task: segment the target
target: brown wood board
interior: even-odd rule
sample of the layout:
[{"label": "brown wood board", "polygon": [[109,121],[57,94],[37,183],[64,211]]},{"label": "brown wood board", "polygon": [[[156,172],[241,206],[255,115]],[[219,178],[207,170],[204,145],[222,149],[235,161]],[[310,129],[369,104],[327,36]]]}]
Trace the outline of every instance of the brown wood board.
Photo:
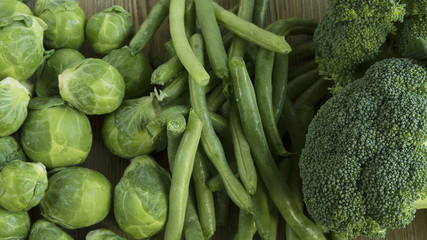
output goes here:
[{"label": "brown wood board", "polygon": [[[103,120],[103,116],[91,116],[90,119],[94,136],[92,149],[87,160],[84,162],[83,166],[97,170],[103,174],[115,185],[119,180],[129,161],[113,155],[107,150],[103,144],[101,134],[101,128]],[[320,19],[327,7],[327,0],[271,0],[269,6],[267,21],[268,22],[278,19],[296,16],[299,17]],[[157,1],[155,0],[78,0],[79,4],[84,10],[88,19],[95,13],[114,5],[119,5],[131,13],[135,32],[144,20],[150,10]],[[395,230],[388,230],[386,240],[427,240],[427,210],[421,210],[417,212],[415,220],[405,229]],[[164,43],[170,39],[168,19],[161,26],[159,30],[143,51],[145,54],[161,58],[165,55]],[[118,227],[115,221],[112,209],[107,218],[102,222],[90,227],[71,231],[67,230],[70,235],[76,239],[85,239],[86,234],[93,229],[104,228],[109,228],[123,236],[127,236]],[[216,234],[212,239],[221,240],[231,239],[237,227],[237,220],[238,210],[232,207],[229,221],[227,227],[218,227]],[[98,57],[91,49],[87,41],[80,50],[87,57]],[[218,3],[227,8],[234,6],[239,0],[219,0]],[[278,230],[279,239],[285,239],[284,234],[284,222],[281,220]],[[39,210],[35,208],[30,211],[32,220],[34,221],[40,218]],[[29,0],[28,5],[33,9],[36,0]],[[294,38],[289,41],[300,41],[306,38]],[[154,155],[159,159],[165,158],[162,154]],[[162,234],[159,234],[155,239],[162,239]],[[360,237],[360,240],[368,238]],[[165,160],[161,162],[165,165]]]}]

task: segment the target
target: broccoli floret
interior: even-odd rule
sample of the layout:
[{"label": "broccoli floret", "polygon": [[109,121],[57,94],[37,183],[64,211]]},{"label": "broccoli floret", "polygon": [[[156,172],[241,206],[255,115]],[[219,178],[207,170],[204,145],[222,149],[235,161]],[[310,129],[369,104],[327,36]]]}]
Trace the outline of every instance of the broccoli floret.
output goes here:
[{"label": "broccoli floret", "polygon": [[409,15],[414,15],[427,14],[427,0],[402,0],[402,4],[403,2],[406,6],[406,10]]},{"label": "broccoli floret", "polygon": [[335,80],[336,84],[335,88],[343,87],[354,80],[359,72],[363,72],[358,69],[364,62],[372,59],[379,54],[381,46],[386,42],[387,35],[395,28],[389,22],[378,19],[369,19],[361,18],[350,21],[342,21],[336,22],[331,17],[332,14],[329,10],[323,17],[318,26],[315,32],[313,40],[316,51],[316,61],[318,64],[320,75],[328,76]]},{"label": "broccoli floret", "polygon": [[[404,21],[399,27],[399,29],[396,35],[397,39],[397,46],[401,55],[422,60],[427,58],[427,14],[424,15],[410,15],[406,17]],[[426,4],[427,7],[427,1]]]},{"label": "broccoli floret", "polygon": [[417,208],[426,208],[427,188],[427,68],[414,60],[402,58],[390,58],[378,62],[371,66],[363,77],[352,82],[327,101],[320,109],[310,124],[306,140],[306,144],[302,152],[300,162],[300,170],[303,186],[304,199],[308,212],[316,222],[345,237],[355,237],[359,235],[366,235],[370,237],[384,237],[387,228],[403,228],[413,220]]}]

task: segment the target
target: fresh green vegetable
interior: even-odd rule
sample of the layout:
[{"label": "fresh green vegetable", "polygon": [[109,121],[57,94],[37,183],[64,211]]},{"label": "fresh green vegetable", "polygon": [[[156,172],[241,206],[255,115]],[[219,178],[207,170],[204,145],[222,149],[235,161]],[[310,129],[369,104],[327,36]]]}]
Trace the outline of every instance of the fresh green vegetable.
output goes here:
[{"label": "fresh green vegetable", "polygon": [[83,61],[85,58],[79,51],[72,49],[61,49],[54,52],[39,68],[36,73],[36,92],[39,97],[48,97],[59,96],[58,80],[58,76],[65,70]]},{"label": "fresh green vegetable", "polygon": [[26,161],[26,157],[21,147],[16,139],[12,136],[8,136],[4,137],[0,137],[0,171],[2,170],[5,165],[14,160],[17,160]]},{"label": "fresh green vegetable", "polygon": [[32,161],[41,162],[48,168],[52,168],[69,166],[81,164],[86,160],[92,145],[92,132],[90,123],[88,117],[84,114],[66,105],[62,99],[58,98],[33,98],[30,103],[29,107],[30,111],[21,131],[21,143],[24,150],[27,155]]},{"label": "fresh green vegetable", "polygon": [[11,77],[21,82],[27,80],[43,62],[44,49],[43,46],[43,32],[48,28],[45,22],[39,18],[21,14],[0,19],[0,40],[2,43],[0,47],[2,54],[0,57],[0,65],[2,66],[0,70],[0,79]]},{"label": "fresh green vegetable", "polygon": [[130,14],[124,9],[120,6],[115,5],[100,12],[93,15],[88,21],[86,27],[86,34],[89,41],[95,53],[102,55],[105,55],[109,53],[113,50],[123,47],[132,36],[133,28],[133,24],[130,18]]},{"label": "fresh green vegetable", "polygon": [[[228,51],[229,60],[233,57],[244,57],[245,50],[246,46],[247,45],[245,40],[236,35],[234,35],[230,46]],[[252,20],[253,12],[254,8],[255,0],[243,0],[241,1],[240,1],[238,10],[237,15],[240,18],[249,22],[253,21]]]},{"label": "fresh green vegetable", "polygon": [[86,227],[93,225],[101,221],[106,217],[110,210],[112,194],[112,186],[108,179],[100,173],[94,170],[75,166],[66,168],[58,169],[56,173],[49,177],[49,185],[44,198],[41,201],[39,206],[43,217],[52,222],[57,223],[68,229],[74,229]]},{"label": "fresh green vegetable", "polygon": [[151,84],[161,85],[165,85],[167,83],[175,76],[184,69],[184,67],[180,61],[180,59],[176,55],[172,57],[169,60],[162,64],[154,70],[152,75],[151,76]]},{"label": "fresh green vegetable", "polygon": [[119,71],[114,67],[104,60],[92,58],[87,58],[79,64],[67,69],[60,74],[58,78],[60,94],[63,99],[79,110],[89,115],[97,115],[111,113],[119,107],[123,99],[125,92],[125,83]]},{"label": "fresh green vegetable", "polygon": [[73,240],[73,238],[58,227],[53,223],[50,222],[43,219],[38,220],[32,224],[30,232],[28,238],[30,240],[48,240],[52,239],[59,240]]},{"label": "fresh green vegetable", "polygon": [[0,173],[0,206],[9,211],[17,212],[19,211],[28,210],[39,204],[40,200],[44,197],[48,182],[46,169],[44,165],[40,163],[35,163],[25,162],[18,160],[14,160],[5,166]]},{"label": "fresh green vegetable", "polygon": [[0,239],[9,239],[24,240],[27,236],[30,229],[31,224],[29,215],[27,211],[11,212],[5,210],[0,207]]},{"label": "fresh green vegetable", "polygon": [[148,60],[141,51],[133,55],[131,53],[131,49],[126,46],[119,49],[113,50],[107,55],[103,59],[117,69],[121,74],[124,80],[125,84],[125,94],[124,98],[128,99],[132,98],[136,98],[148,95],[153,88],[150,82],[150,78],[153,70]]},{"label": "fresh green vegetable", "polygon": [[25,14],[31,16],[33,16],[33,13],[31,9],[25,4],[20,1],[16,1],[16,4],[14,13],[12,13],[12,15]]},{"label": "fresh green vegetable", "polygon": [[126,169],[121,179],[115,188],[114,197],[114,214],[117,222],[122,230],[135,239],[144,239],[152,237],[162,230],[166,222],[168,210],[168,192],[170,184],[170,174],[154,161],[154,159],[148,156],[141,156],[132,159],[130,164]]},{"label": "fresh green vegetable", "polygon": [[397,41],[398,50],[402,55],[406,57],[410,57],[418,59],[423,60],[427,59],[427,25],[425,24],[427,20],[427,10],[426,13],[418,15],[409,16],[405,17],[404,23],[400,26],[396,35]]},{"label": "fresh green vegetable", "polygon": [[118,235],[112,231],[108,229],[97,229],[89,232],[86,236],[86,240],[125,240],[125,238]]},{"label": "fresh green vegetable", "polygon": [[322,106],[310,124],[305,147],[301,153],[300,168],[303,185],[304,200],[309,213],[316,222],[344,237],[352,238],[362,234],[372,237],[384,237],[387,228],[403,228],[413,220],[416,209],[426,208],[427,163],[425,159],[426,151],[426,136],[427,98],[425,85],[427,81],[427,70],[425,65],[408,59],[398,58],[390,58],[376,63],[369,68],[364,76],[350,83]]},{"label": "fresh green vegetable", "polygon": [[65,48],[78,49],[81,47],[85,39],[85,35],[84,31],[86,22],[86,17],[85,13],[76,0],[37,0],[34,10],[34,14],[44,20],[48,27],[44,34],[44,43],[46,47],[53,49]]},{"label": "fresh green vegetable", "polygon": [[254,236],[257,230],[256,228],[255,221],[255,216],[244,211],[244,210],[240,209],[239,211],[238,226],[237,232],[233,238],[233,240],[248,240],[253,239]]},{"label": "fresh green vegetable", "polygon": [[203,125],[202,122],[193,111],[190,111],[189,120],[176,154],[174,161],[172,174],[171,187],[169,193],[169,212],[164,236],[165,240],[174,239],[181,239],[182,232],[184,224],[185,215],[188,197],[189,185],[195,157],[197,149],[200,139]]},{"label": "fresh green vegetable", "polygon": [[29,103],[30,98],[30,94],[26,88],[22,84],[16,80],[10,77],[0,80],[0,105],[1,103],[0,112],[0,137],[7,136],[17,131],[21,126],[25,120],[28,114],[27,107]]},{"label": "fresh green vegetable", "polygon": [[16,0],[5,0],[0,2],[0,18],[8,17],[12,15],[15,11],[16,7]]}]

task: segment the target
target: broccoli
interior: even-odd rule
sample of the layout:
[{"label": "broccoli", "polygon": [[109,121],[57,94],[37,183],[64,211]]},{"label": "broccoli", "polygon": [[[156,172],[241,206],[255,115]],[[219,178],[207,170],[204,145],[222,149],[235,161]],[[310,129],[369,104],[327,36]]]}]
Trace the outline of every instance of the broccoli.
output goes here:
[{"label": "broccoli", "polygon": [[414,15],[427,14],[427,7],[426,9],[427,4],[427,0],[402,0],[402,4],[403,2],[406,6],[406,10],[410,15]]},{"label": "broccoli", "polygon": [[396,31],[395,22],[402,22],[406,12],[403,4],[399,4],[399,1],[391,0],[344,0],[340,1],[336,0],[328,0],[329,7],[326,13],[321,20],[314,34],[313,40],[316,53],[316,61],[319,66],[319,73],[334,80],[337,85],[333,88],[337,91],[365,72],[364,63],[369,62],[382,52],[382,47],[386,41],[388,35]]},{"label": "broccoli", "polygon": [[306,138],[306,144],[301,154],[300,163],[300,172],[302,180],[304,199],[308,212],[316,222],[344,237],[355,237],[361,235],[372,237],[384,237],[387,228],[403,228],[413,220],[416,209],[427,208],[427,69],[426,63],[404,58],[389,58],[377,62],[368,69],[363,77],[353,81],[327,101],[319,110],[310,124]]},{"label": "broccoli", "polygon": [[412,15],[406,16],[404,22],[400,26],[395,38],[397,38],[397,47],[399,52],[402,56],[414,58],[422,60],[427,58],[427,12],[426,14]]}]

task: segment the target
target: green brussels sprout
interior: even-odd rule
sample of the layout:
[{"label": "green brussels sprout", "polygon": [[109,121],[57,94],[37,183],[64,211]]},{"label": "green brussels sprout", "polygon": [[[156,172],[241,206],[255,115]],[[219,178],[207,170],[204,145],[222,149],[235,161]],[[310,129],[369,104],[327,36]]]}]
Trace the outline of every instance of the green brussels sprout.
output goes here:
[{"label": "green brussels sprout", "polygon": [[59,96],[58,79],[58,75],[62,73],[65,70],[83,61],[85,58],[80,52],[74,49],[61,49],[54,52],[42,65],[36,72],[36,92],[38,96],[43,97],[48,97]]},{"label": "green brussels sprout", "polygon": [[31,100],[29,107],[30,111],[21,131],[21,143],[24,150],[30,160],[43,163],[48,168],[71,166],[83,163],[86,159],[90,151],[92,144],[92,132],[90,123],[88,117],[84,114],[66,105],[61,98],[44,98],[36,97]]},{"label": "green brussels sprout", "polygon": [[118,156],[125,158],[130,158],[151,153],[154,151],[160,151],[165,147],[166,137],[165,127],[168,119],[176,114],[184,115],[188,114],[188,107],[178,105],[161,109],[157,103],[157,99],[150,96],[145,96],[137,99],[130,99],[124,100],[122,105],[114,112],[105,117],[102,128],[102,132],[103,142],[109,151]]},{"label": "green brussels sprout", "polygon": [[44,34],[45,39],[44,42],[46,47],[53,49],[66,48],[77,49],[81,47],[85,39],[85,34],[84,32],[86,20],[86,15],[76,0],[37,0],[34,10],[35,15],[39,17],[45,21],[48,27]]},{"label": "green brussels sprout", "polygon": [[46,168],[42,163],[37,163],[25,162],[18,160],[14,160],[5,166],[0,173],[0,206],[9,211],[17,211],[28,210],[39,204],[40,201],[44,196],[48,183]]},{"label": "green brussels sprout", "polygon": [[117,49],[125,45],[127,41],[131,38],[133,29],[133,25],[130,18],[130,14],[120,6],[114,6],[93,15],[88,21],[86,27],[86,33],[87,37],[90,42],[94,52],[101,55],[105,55],[109,53],[112,49]]},{"label": "green brussels sprout", "polygon": [[0,81],[0,137],[7,136],[17,131],[21,126],[25,120],[28,113],[27,109],[30,99],[29,93],[27,89],[19,82],[11,77],[8,77]]},{"label": "green brussels sprout", "polygon": [[0,171],[2,170],[5,165],[14,160],[17,160],[26,161],[26,157],[24,153],[19,144],[15,138],[11,136],[7,136],[5,137],[0,137]]},{"label": "green brussels sprout", "polygon": [[98,115],[112,112],[119,107],[124,97],[125,85],[123,78],[117,69],[116,69],[104,60],[92,58],[87,58],[79,64],[67,69],[60,74],[58,78],[59,82],[59,89],[61,97],[79,110],[89,115]]},{"label": "green brussels sprout", "polygon": [[115,218],[120,228],[133,238],[138,239],[144,239],[149,238],[161,231],[166,222],[168,209],[168,194],[170,186],[170,176],[168,172],[159,165],[149,156],[140,156],[131,160],[130,164],[125,170],[124,174],[115,188],[114,195],[114,212]]},{"label": "green brussels sprout", "polygon": [[0,239],[9,240],[24,240],[27,236],[30,229],[31,224],[29,215],[27,211],[11,212],[0,208]]},{"label": "green brussels sprout", "polygon": [[49,178],[49,185],[47,190],[45,196],[39,204],[43,217],[52,222],[57,223],[68,229],[74,229],[86,227],[93,225],[103,220],[110,211],[112,194],[112,186],[108,179],[100,173],[91,169],[76,166],[60,169]]},{"label": "green brussels sprout", "polygon": [[0,56],[0,79],[3,79],[7,77],[12,77],[20,81],[24,81],[31,77],[31,76],[42,63],[43,61],[44,50],[43,45],[43,33],[47,26],[41,19],[33,16],[20,14],[0,19],[0,52],[2,53]]},{"label": "green brussels sprout", "polygon": [[33,13],[29,7],[21,1],[18,1],[16,4],[15,10],[13,14],[12,15],[23,14],[30,15],[28,16],[33,16]]},{"label": "green brussels sprout", "polygon": [[141,97],[147,95],[152,91],[153,87],[151,83],[151,75],[153,70],[147,58],[140,52],[132,56],[130,47],[126,46],[122,48],[112,51],[102,59],[106,61],[116,68],[121,74],[125,82],[125,98],[129,99]]},{"label": "green brussels sprout", "polygon": [[14,11],[15,13],[16,3],[18,1],[14,0],[4,0],[0,1],[0,18],[8,17],[12,15],[13,15]]},{"label": "green brussels sprout", "polygon": [[93,230],[89,232],[86,236],[86,240],[126,240],[126,239],[116,234],[112,231],[108,229],[96,229],[98,230]]},{"label": "green brussels sprout", "polygon": [[40,219],[38,220],[32,224],[30,232],[28,238],[30,240],[73,240],[73,238],[58,227],[53,223],[45,220],[44,219]]}]

